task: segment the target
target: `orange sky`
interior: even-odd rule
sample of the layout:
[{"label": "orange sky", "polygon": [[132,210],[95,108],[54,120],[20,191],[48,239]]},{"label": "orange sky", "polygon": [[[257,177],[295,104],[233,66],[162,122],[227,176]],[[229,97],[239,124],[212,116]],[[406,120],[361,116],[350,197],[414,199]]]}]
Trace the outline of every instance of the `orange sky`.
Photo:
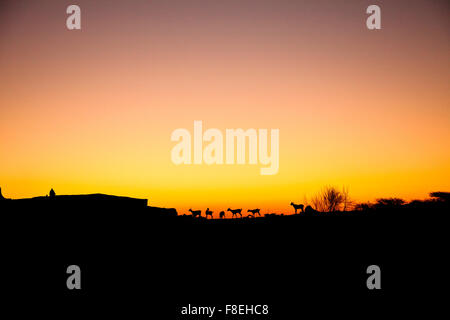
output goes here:
[{"label": "orange sky", "polygon": [[[382,31],[369,31],[365,26],[365,8],[374,1],[229,1],[220,3],[208,1],[127,1],[78,1],[82,11],[82,31],[68,31],[65,26],[67,1],[12,1],[0,7],[0,183],[4,196],[13,198],[43,195],[53,187],[58,194],[90,193],[97,192],[148,198],[150,205],[176,207],[183,214],[190,206],[194,209],[240,207],[246,208],[261,207],[263,212],[290,210],[289,202],[302,202],[326,185],[349,186],[351,196],[359,202],[380,197],[425,198],[430,191],[450,190],[450,61],[449,6],[446,1],[376,1],[382,8]],[[179,127],[193,131],[193,120],[202,120],[204,128],[280,129],[280,167],[277,176],[260,176],[260,165],[173,165],[169,154],[175,143],[170,140],[171,132]]]}]

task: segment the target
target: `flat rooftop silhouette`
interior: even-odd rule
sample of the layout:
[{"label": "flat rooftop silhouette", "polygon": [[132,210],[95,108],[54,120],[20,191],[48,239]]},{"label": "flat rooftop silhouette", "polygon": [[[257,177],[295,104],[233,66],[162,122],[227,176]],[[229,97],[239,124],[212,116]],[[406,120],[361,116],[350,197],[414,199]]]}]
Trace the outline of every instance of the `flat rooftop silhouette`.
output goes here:
[{"label": "flat rooftop silhouette", "polygon": [[68,195],[46,196],[42,196],[30,198],[18,199],[8,199],[10,203],[18,206],[25,205],[39,206],[56,205],[66,205],[71,207],[76,206],[82,206],[87,205],[92,206],[111,207],[109,206],[118,207],[130,207],[132,208],[147,207],[148,200],[121,196],[107,195],[98,193],[96,194]]}]

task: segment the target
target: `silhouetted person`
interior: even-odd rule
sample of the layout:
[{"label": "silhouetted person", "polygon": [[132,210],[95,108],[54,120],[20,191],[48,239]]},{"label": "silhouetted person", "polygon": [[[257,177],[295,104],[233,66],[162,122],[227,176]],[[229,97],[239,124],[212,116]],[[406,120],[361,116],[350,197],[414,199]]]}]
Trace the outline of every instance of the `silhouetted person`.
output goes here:
[{"label": "silhouetted person", "polygon": [[213,211],[210,211],[209,208],[207,208],[205,213],[206,215],[206,220],[208,218],[208,214],[211,218],[212,219],[213,218],[212,213],[213,215]]},{"label": "silhouetted person", "polygon": [[0,200],[4,200],[5,199],[2,194],[1,190],[1,186],[0,189]]},{"label": "silhouetted person", "polygon": [[55,192],[52,188],[49,193],[49,197],[51,198],[55,198],[56,196]]}]

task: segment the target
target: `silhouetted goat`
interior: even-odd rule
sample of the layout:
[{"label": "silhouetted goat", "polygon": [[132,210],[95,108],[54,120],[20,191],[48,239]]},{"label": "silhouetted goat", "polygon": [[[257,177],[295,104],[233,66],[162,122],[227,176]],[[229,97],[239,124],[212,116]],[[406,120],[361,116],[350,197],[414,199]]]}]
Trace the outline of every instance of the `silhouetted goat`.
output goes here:
[{"label": "silhouetted goat", "polygon": [[192,214],[193,217],[197,217],[195,216],[201,217],[201,210],[197,210],[193,211],[194,210],[190,209],[189,210]]},{"label": "silhouetted goat", "polygon": [[252,209],[250,210],[250,209],[246,211],[251,213],[251,216],[255,217],[257,213],[260,217],[261,216],[260,211],[260,209]]},{"label": "silhouetted goat", "polygon": [[242,219],[242,212],[241,214],[242,209],[232,209],[228,208],[227,211],[230,211],[232,213],[232,217],[238,216],[237,215],[238,213],[241,217]]},{"label": "silhouetted goat", "polygon": [[297,214],[297,210],[300,209],[303,213],[304,211],[304,205],[302,204],[295,204],[292,202],[289,204],[294,207],[295,211],[295,214]]}]

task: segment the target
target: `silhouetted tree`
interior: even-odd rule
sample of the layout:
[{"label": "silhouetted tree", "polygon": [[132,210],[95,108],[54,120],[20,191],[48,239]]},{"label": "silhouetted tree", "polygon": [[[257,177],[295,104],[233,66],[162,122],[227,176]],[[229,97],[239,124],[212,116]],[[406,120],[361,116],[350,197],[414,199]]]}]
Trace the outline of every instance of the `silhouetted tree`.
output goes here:
[{"label": "silhouetted tree", "polygon": [[318,194],[316,195],[311,197],[311,204],[313,208],[317,211],[321,212],[325,211],[325,208],[320,194]]},{"label": "silhouetted tree", "polygon": [[342,203],[343,208],[342,211],[343,211],[346,212],[344,211],[350,210],[354,208],[354,203],[351,199],[349,195],[349,188],[345,186],[342,189],[342,198],[343,196]]},{"label": "silhouetted tree", "polygon": [[344,197],[341,191],[334,187],[329,186],[324,188],[321,192],[312,198],[311,201],[313,205],[317,211],[326,212],[331,212],[338,211],[343,203]]},{"label": "silhouetted tree", "polygon": [[54,190],[52,188],[49,193],[49,197],[52,198],[54,198],[56,195]]},{"label": "silhouetted tree", "polygon": [[406,203],[403,199],[397,198],[379,198],[381,199],[377,199],[375,205],[373,206],[377,209],[392,208],[397,208],[402,206]]},{"label": "silhouetted tree", "polygon": [[373,209],[373,204],[369,202],[364,202],[366,203],[359,203],[355,205],[354,206],[354,210],[359,211],[367,211]]},{"label": "silhouetted tree", "polygon": [[449,202],[450,202],[450,192],[431,192],[430,195],[430,197],[437,199],[438,201]]},{"label": "silhouetted tree", "polygon": [[412,208],[420,208],[426,205],[427,205],[427,201],[419,200],[415,199],[417,200],[414,200],[410,201],[407,205]]}]

